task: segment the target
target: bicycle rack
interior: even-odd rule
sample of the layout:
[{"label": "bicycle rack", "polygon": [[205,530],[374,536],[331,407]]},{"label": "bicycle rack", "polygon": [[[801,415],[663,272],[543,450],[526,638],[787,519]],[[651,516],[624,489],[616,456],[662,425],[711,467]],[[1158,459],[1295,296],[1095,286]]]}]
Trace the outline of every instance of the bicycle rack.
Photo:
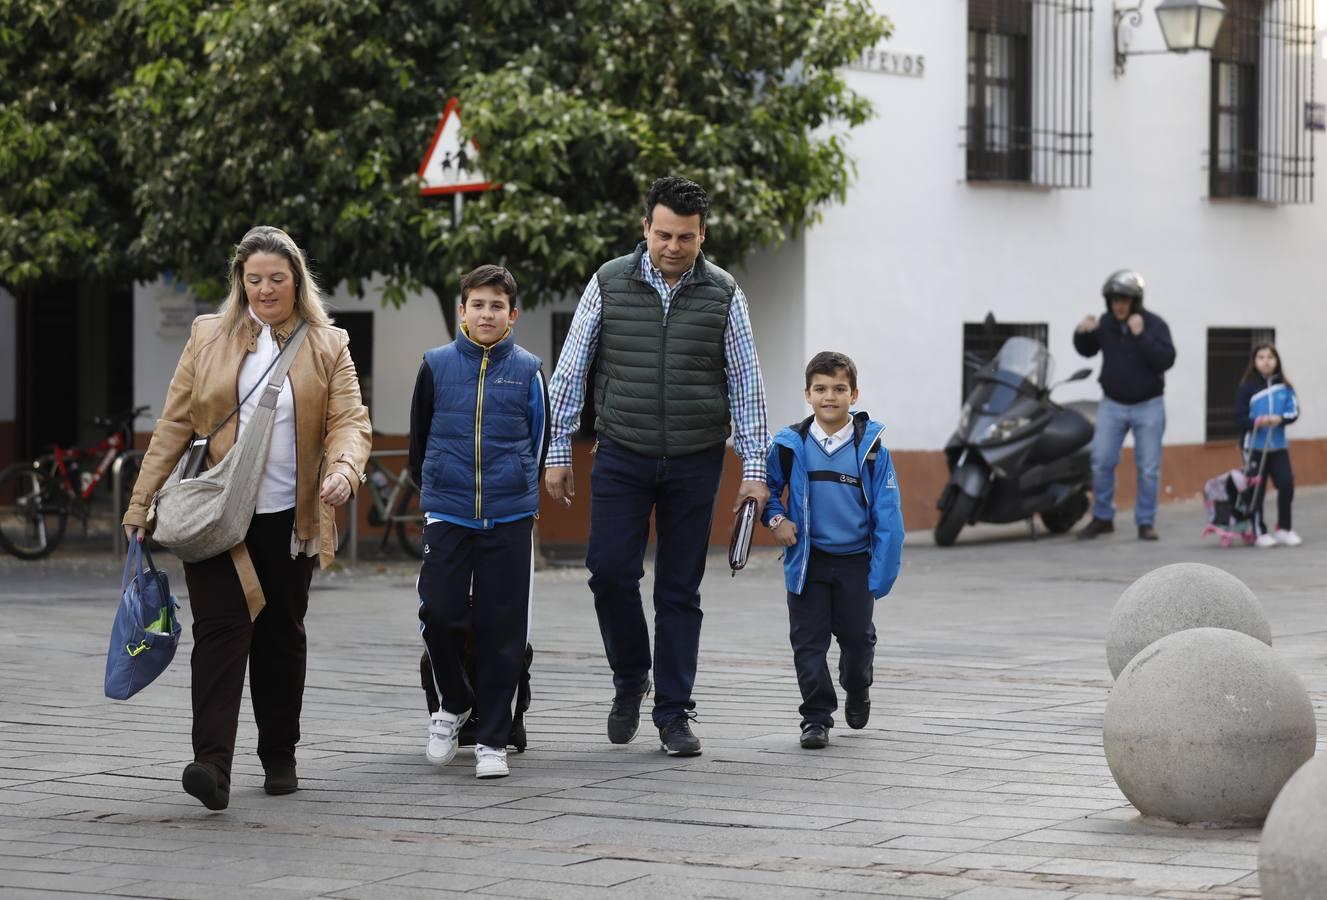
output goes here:
[{"label": "bicycle rack", "polygon": [[[111,478],[113,510],[117,513],[121,510],[124,490],[123,479],[123,466],[126,459],[141,460],[145,454],[145,450],[126,450],[116,458],[111,467]],[[117,558],[122,557],[127,551],[126,541],[122,525],[116,522],[112,528],[112,555]]]},{"label": "bicycle rack", "polygon": [[[355,567],[358,562],[358,491],[354,491],[348,503],[348,536],[347,540],[349,547],[349,566]],[[374,451],[369,454],[370,458],[403,457],[409,454],[409,449],[398,449],[394,450],[386,450]]]}]

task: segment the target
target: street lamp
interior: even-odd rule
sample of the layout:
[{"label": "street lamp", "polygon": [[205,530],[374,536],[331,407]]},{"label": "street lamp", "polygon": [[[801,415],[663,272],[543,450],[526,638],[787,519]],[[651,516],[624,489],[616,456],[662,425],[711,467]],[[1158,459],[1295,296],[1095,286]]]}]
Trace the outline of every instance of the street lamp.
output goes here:
[{"label": "street lamp", "polygon": [[1165,53],[1186,53],[1192,50],[1210,51],[1215,44],[1226,10],[1221,0],[1161,0],[1155,11],[1167,50],[1127,51],[1121,47],[1121,31],[1125,22],[1135,29],[1142,24],[1142,0],[1135,7],[1114,8],[1115,72],[1117,77],[1124,74],[1127,56]]}]

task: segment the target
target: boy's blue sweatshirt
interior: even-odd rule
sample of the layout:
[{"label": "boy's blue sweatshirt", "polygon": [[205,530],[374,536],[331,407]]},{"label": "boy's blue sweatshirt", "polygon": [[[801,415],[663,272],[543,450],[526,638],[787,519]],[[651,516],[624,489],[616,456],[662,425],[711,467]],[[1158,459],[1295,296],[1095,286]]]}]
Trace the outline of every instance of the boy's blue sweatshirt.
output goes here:
[{"label": "boy's blue sweatshirt", "polygon": [[[877,599],[888,594],[898,576],[904,531],[898,484],[890,455],[881,441],[884,426],[858,411],[854,416],[853,461],[859,474],[857,488],[862,495],[859,513],[867,535],[870,564],[868,587]],[[817,532],[816,516],[821,510],[814,503],[805,435],[814,417],[809,417],[800,424],[782,429],[775,437],[767,461],[767,482],[771,496],[762,518],[766,526],[774,515],[785,515],[797,526],[797,543],[784,551],[786,588],[792,594],[803,594],[813,535]],[[781,462],[781,446],[791,455],[791,466],[786,478]],[[874,463],[867,463],[867,459],[878,446],[878,453]],[[783,496],[786,487],[788,494],[786,504]],[[846,502],[838,511],[848,508]]]}]

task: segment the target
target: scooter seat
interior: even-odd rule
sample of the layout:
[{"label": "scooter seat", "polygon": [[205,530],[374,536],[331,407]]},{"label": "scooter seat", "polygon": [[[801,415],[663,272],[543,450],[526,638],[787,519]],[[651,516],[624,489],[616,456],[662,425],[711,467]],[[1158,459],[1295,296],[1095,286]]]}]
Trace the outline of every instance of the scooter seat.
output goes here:
[{"label": "scooter seat", "polygon": [[1072,408],[1065,408],[1056,412],[1039,437],[1029,456],[1029,462],[1034,464],[1045,463],[1067,456],[1090,442],[1094,431],[1093,422],[1082,413]]}]

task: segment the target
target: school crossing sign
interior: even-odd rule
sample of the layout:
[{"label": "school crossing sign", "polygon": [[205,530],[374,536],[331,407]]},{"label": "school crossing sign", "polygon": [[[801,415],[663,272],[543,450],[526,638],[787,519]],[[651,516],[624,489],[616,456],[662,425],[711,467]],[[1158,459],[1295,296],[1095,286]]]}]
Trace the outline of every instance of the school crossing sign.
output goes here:
[{"label": "school crossing sign", "polygon": [[454,97],[447,102],[417,175],[421,179],[420,192],[424,196],[493,190],[501,186],[489,182],[480,170],[478,145],[471,139],[462,141],[459,102]]}]

